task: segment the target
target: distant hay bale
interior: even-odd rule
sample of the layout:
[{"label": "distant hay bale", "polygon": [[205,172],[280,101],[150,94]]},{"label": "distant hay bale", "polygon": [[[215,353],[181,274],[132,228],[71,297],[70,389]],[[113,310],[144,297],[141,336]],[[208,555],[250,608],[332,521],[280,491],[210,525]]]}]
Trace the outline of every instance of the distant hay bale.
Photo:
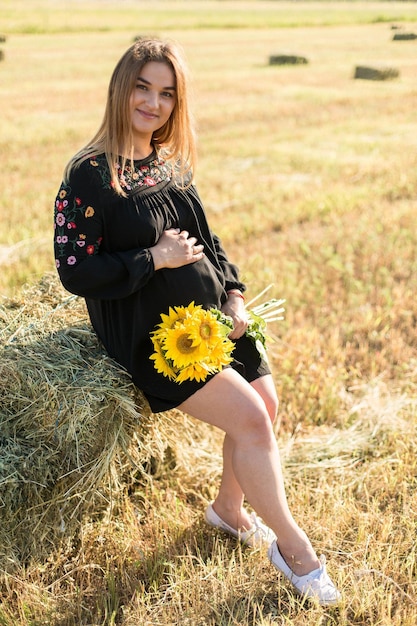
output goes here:
[{"label": "distant hay bale", "polygon": [[394,34],[393,39],[395,41],[400,41],[400,40],[404,41],[413,40],[417,39],[417,34],[413,33],[403,32],[398,32]]},{"label": "distant hay bale", "polygon": [[[47,277],[38,285],[23,292],[21,301],[4,300],[0,307],[0,568],[11,571],[16,565],[48,557],[62,541],[71,543],[85,520],[109,511],[118,497],[126,493],[132,484],[152,479],[147,469],[162,461],[168,447],[171,458],[176,457],[176,444],[183,429],[185,440],[198,436],[198,427],[190,428],[189,417],[182,415],[152,415],[143,396],[135,387],[126,373],[108,357],[89,324],[83,300],[65,292],[54,277]],[[184,447],[179,456],[188,454]]]},{"label": "distant hay bale", "polygon": [[400,73],[398,69],[392,67],[378,66],[364,66],[356,66],[354,74],[354,79],[377,80],[382,81],[386,80],[390,80],[398,77]]},{"label": "distant hay bale", "polygon": [[269,65],[293,65],[308,64],[308,59],[304,56],[293,54],[289,54],[279,53],[281,54],[270,55],[269,60]]},{"label": "distant hay bale", "polygon": [[[0,35],[0,43],[5,43],[6,41],[6,36],[1,34]],[[0,61],[4,60],[5,56],[4,52],[1,48],[0,50]]]}]

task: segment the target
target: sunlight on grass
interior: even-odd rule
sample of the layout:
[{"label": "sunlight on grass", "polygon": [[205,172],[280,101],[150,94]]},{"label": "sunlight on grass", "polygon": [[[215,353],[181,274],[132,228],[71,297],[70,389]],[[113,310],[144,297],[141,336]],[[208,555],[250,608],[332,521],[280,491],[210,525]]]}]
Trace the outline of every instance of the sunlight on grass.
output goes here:
[{"label": "sunlight on grass", "polygon": [[257,0],[247,1],[243,0],[233,1],[198,0],[193,2],[161,0],[152,3],[152,11],[143,0],[126,0],[118,3],[95,0],[31,0],[30,11],[26,0],[3,0],[0,10],[0,23],[4,32],[33,34],[50,33],[104,32],[130,29],[135,22],[139,31],[154,29],[162,30],[193,29],[227,29],[252,28],[297,27],[301,26],[367,23],[384,23],[392,21],[417,20],[416,8],[409,2],[311,2],[298,3]]}]

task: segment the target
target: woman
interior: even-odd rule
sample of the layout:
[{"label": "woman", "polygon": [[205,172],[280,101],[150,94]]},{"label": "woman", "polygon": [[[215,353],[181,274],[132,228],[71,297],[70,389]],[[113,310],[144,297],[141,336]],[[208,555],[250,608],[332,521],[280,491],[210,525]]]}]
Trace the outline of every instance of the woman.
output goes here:
[{"label": "woman", "polygon": [[[289,579],[300,594],[318,599],[321,604],[334,604],[341,598],[304,532],[298,527],[289,510],[285,494],[278,449],[272,427],[278,404],[270,369],[245,334],[248,323],[243,294],[245,287],[239,279],[237,267],[229,262],[220,241],[208,226],[202,205],[192,179],[195,162],[195,146],[192,121],[188,101],[186,68],[178,49],[173,43],[142,39],[130,47],[117,64],[110,82],[104,119],[96,135],[67,165],[55,205],[55,256],[61,281],[68,290],[85,298],[92,324],[111,357],[125,367],[148,400],[153,413],[176,408],[225,431],[223,475],[217,499],[206,509],[206,522],[237,536],[248,545],[258,545],[262,540],[270,542],[269,559]],[[235,342],[232,365],[202,381],[190,380],[178,384],[157,372],[150,357],[153,351],[150,334],[170,307],[189,305],[192,301],[206,309],[218,308],[233,319],[233,329],[228,337]],[[266,523],[244,509],[244,493],[250,504]]]}]

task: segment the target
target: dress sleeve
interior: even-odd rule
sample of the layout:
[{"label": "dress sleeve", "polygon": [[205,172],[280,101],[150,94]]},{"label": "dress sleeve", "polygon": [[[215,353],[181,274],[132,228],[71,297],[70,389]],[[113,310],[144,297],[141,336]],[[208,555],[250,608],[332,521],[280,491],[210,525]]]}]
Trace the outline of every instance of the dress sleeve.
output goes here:
[{"label": "dress sleeve", "polygon": [[218,260],[222,269],[225,279],[225,291],[232,289],[238,289],[242,292],[246,290],[246,285],[239,280],[239,272],[237,266],[233,264],[229,261],[218,236],[212,233],[213,240]]},{"label": "dress sleeve", "polygon": [[88,175],[88,171],[82,165],[71,173],[68,183],[62,182],[55,202],[54,215],[54,250],[57,269],[62,283],[69,292],[85,297],[96,299],[119,299],[128,296],[142,288],[155,273],[151,252],[146,248],[141,248],[118,252],[106,251],[103,241],[104,229],[103,208],[100,204],[99,195],[95,181]]}]

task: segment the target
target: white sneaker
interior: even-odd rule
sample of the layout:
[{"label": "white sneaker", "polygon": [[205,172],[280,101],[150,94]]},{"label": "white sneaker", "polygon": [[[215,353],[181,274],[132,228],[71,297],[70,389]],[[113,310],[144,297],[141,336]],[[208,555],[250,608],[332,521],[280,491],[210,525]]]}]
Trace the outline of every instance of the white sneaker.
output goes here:
[{"label": "white sneaker", "polygon": [[340,593],[328,575],[326,570],[325,559],[323,555],[319,558],[321,563],[320,567],[303,576],[297,576],[286,563],[280,552],[276,541],[272,541],[268,551],[268,557],[271,562],[293,585],[297,593],[305,598],[317,599],[320,605],[333,605],[338,603],[342,597]]},{"label": "white sneaker", "polygon": [[205,511],[205,521],[211,526],[222,530],[239,539],[242,544],[254,548],[262,547],[262,544],[267,544],[276,539],[275,533],[260,520],[253,511],[251,514],[252,527],[246,531],[237,530],[230,526],[219,517],[214,510],[211,503]]}]

